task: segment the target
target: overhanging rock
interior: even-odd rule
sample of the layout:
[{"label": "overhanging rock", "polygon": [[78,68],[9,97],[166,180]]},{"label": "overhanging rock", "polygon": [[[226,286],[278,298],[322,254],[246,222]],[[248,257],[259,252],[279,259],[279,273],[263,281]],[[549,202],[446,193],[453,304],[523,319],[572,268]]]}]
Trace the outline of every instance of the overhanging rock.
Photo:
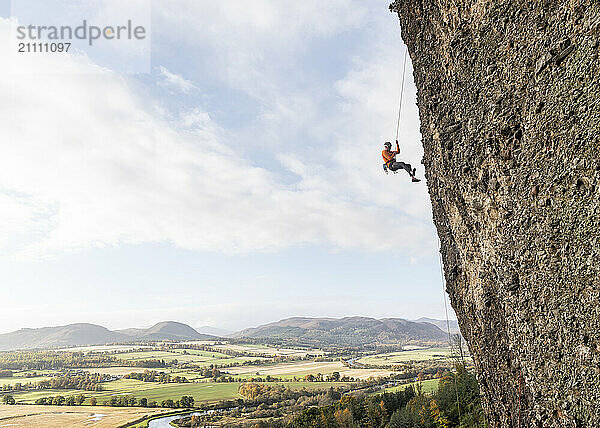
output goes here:
[{"label": "overhanging rock", "polygon": [[488,419],[492,427],[544,426],[551,427],[600,427],[600,3],[596,1],[397,0],[390,6],[400,17],[403,39],[407,42],[414,69],[425,154],[424,161],[435,223],[441,240],[447,287],[461,327],[475,361]]}]

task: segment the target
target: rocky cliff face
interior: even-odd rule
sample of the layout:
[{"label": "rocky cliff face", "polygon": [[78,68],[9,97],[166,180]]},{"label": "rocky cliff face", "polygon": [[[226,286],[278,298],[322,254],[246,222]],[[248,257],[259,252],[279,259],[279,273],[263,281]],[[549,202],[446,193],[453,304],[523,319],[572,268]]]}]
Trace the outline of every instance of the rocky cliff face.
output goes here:
[{"label": "rocky cliff face", "polygon": [[440,236],[448,292],[476,364],[488,419],[492,427],[600,427],[600,2],[573,0],[508,1],[504,0],[396,0],[390,8],[399,14],[403,36],[413,61],[425,154],[423,158],[436,227]]}]

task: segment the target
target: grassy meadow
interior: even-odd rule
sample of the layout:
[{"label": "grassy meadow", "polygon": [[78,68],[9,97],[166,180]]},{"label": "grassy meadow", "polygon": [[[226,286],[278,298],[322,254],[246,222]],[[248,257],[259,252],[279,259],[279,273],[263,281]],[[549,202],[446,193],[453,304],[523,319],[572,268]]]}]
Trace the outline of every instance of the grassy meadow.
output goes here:
[{"label": "grassy meadow", "polygon": [[384,366],[390,366],[412,362],[432,361],[436,360],[440,361],[451,359],[451,351],[449,347],[436,347],[434,348],[427,348],[410,350],[395,352],[370,355],[360,358],[357,362],[361,364]]},{"label": "grassy meadow", "polygon": [[222,353],[214,352],[201,351],[193,349],[175,349],[167,351],[158,350],[138,351],[127,352],[112,354],[118,359],[131,362],[147,360],[163,360],[167,363],[171,363],[176,360],[180,363],[190,363],[201,367],[205,366],[216,365],[233,364],[237,363],[241,364],[248,361],[262,360],[266,360],[266,358],[250,356],[234,357]]},{"label": "grassy meadow", "polygon": [[[122,379],[103,384],[105,391],[95,392],[76,390],[54,389],[29,391],[13,394],[18,404],[34,404],[38,398],[60,395],[64,397],[75,396],[82,394],[86,396],[85,404],[89,404],[92,397],[96,398],[98,404],[102,404],[106,400],[110,400],[113,396],[130,395],[138,399],[144,398],[160,403],[164,400],[171,399],[175,400],[184,395],[194,397],[196,402],[216,402],[222,400],[229,400],[243,397],[237,392],[242,382],[219,383],[213,382],[198,382],[183,384],[161,384],[154,382],[145,382],[132,379]],[[342,386],[349,384],[344,382],[273,382],[268,385],[275,385],[280,384],[295,391],[303,389],[309,390],[326,389],[330,387]]]},{"label": "grassy meadow", "polygon": [[244,378],[248,378],[268,375],[284,379],[302,378],[307,375],[320,373],[325,376],[338,372],[342,376],[346,376],[358,379],[367,379],[373,377],[378,377],[387,376],[395,372],[388,370],[375,369],[349,368],[339,361],[335,362],[324,362],[302,361],[303,362],[284,363],[273,365],[241,366],[224,369],[227,373]]}]

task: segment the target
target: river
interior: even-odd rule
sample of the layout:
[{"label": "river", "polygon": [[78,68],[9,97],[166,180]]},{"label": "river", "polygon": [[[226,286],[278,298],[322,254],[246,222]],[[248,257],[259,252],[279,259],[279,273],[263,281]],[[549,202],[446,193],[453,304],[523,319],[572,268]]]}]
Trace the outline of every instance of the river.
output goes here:
[{"label": "river", "polygon": [[151,420],[148,425],[148,428],[174,428],[170,424],[171,421],[181,418],[185,416],[196,415],[203,415],[208,414],[208,410],[204,412],[196,412],[164,417],[162,418]]},{"label": "river", "polygon": [[[174,420],[187,416],[196,415],[206,415],[214,413],[216,411],[221,413],[224,409],[218,409],[216,410],[212,409],[200,412],[190,412],[156,419],[149,421],[148,428],[173,428],[173,426],[169,424]],[[206,425],[197,428],[209,428],[214,427],[213,425]],[[224,410],[230,410],[234,408],[229,408]]]}]

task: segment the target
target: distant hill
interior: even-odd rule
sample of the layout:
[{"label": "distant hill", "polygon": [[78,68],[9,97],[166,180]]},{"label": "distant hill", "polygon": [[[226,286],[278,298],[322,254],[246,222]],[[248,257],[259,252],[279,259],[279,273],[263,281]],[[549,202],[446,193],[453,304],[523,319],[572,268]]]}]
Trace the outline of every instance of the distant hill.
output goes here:
[{"label": "distant hill", "polygon": [[112,331],[101,326],[87,323],[80,323],[63,326],[38,328],[33,329],[28,328],[5,334],[0,334],[0,351],[23,349],[46,349],[81,346],[140,341],[171,340],[214,340],[214,336],[199,333],[188,325],[176,322],[169,321],[159,323],[147,329],[131,329]]},{"label": "distant hill", "polygon": [[85,323],[78,323],[64,326],[37,328],[26,328],[13,332],[4,334],[0,334],[0,351],[19,349],[52,348],[78,346],[93,344],[100,344],[117,342],[127,340],[126,336],[109,330],[104,327],[97,325]]},{"label": "distant hill", "polygon": [[220,337],[227,337],[235,333],[234,332],[234,331],[227,330],[210,326],[201,326],[194,329],[200,333],[205,334],[212,335]]},{"label": "distant hill", "polygon": [[[446,320],[441,320],[423,317],[413,321],[421,323],[426,322],[435,325],[445,332],[447,332],[447,325]],[[450,333],[455,334],[460,333],[459,326],[457,320],[449,320]]]},{"label": "distant hill", "polygon": [[187,324],[171,321],[166,321],[158,323],[147,329],[143,329],[133,328],[121,330],[116,330],[116,332],[132,337],[135,340],[147,341],[164,340],[211,340],[216,338],[211,335],[201,334]]},{"label": "distant hill", "polygon": [[386,318],[378,320],[373,318],[363,317],[347,317],[339,319],[331,318],[312,318],[294,317],[271,323],[254,328],[249,328],[234,334],[233,337],[278,340],[288,343],[323,345],[356,346],[376,344],[440,343],[447,341],[447,335],[439,328],[432,324],[424,322],[415,322],[397,318]]}]

